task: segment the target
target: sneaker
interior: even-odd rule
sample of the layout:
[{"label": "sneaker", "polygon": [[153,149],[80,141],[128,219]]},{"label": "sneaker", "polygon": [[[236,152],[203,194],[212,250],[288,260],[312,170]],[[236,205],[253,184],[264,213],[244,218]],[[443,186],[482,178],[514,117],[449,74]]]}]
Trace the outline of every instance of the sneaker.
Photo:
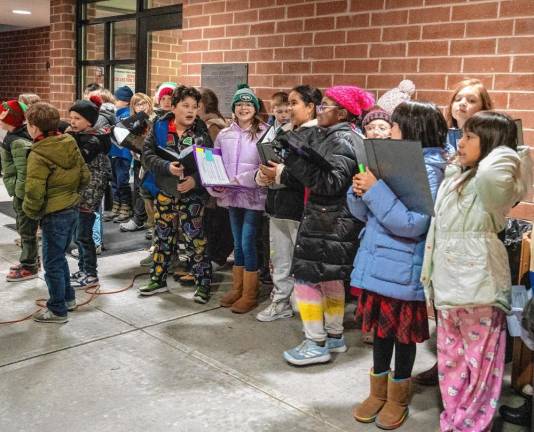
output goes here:
[{"label": "sneaker", "polygon": [[[81,288],[83,289],[93,287],[99,285],[99,280],[97,276],[87,275],[84,277],[77,280],[79,284],[77,288]],[[75,288],[74,284],[72,288]]]},{"label": "sneaker", "polygon": [[36,269],[32,270],[24,267],[17,268],[19,269],[10,270],[6,277],[6,281],[11,282],[15,282],[28,280],[33,279],[38,277],[38,270]]},{"label": "sneaker", "polygon": [[155,281],[150,281],[147,286],[139,288],[138,291],[140,295],[145,296],[150,296],[159,293],[168,292],[169,290],[167,286],[166,282],[161,284]]},{"label": "sneaker", "polygon": [[277,320],[277,319],[290,318],[293,316],[293,311],[289,303],[285,302],[272,302],[269,306],[262,311],[257,314],[256,317],[257,320],[263,322],[269,322]]},{"label": "sneaker", "polygon": [[73,311],[77,308],[77,304],[75,299],[74,299],[70,301],[66,301],[65,303],[68,310],[69,311]]},{"label": "sneaker", "polygon": [[153,228],[148,228],[145,234],[145,239],[148,240],[152,240],[153,238]]},{"label": "sneaker", "polygon": [[342,338],[335,338],[327,337],[326,344],[325,346],[328,348],[329,352],[338,353],[343,353],[347,351],[348,350],[347,346],[345,342],[344,336],[340,337]]},{"label": "sneaker", "polygon": [[146,258],[142,259],[139,264],[144,267],[151,267],[153,262],[153,258],[152,254],[149,254]]},{"label": "sneaker", "polygon": [[131,218],[128,222],[120,224],[119,228],[121,232],[133,232],[143,230],[145,229],[145,227],[142,223],[142,225],[135,224],[137,223],[132,219]]},{"label": "sneaker", "polygon": [[193,299],[195,303],[204,304],[208,303],[211,297],[211,290],[209,286],[198,286],[195,291]]},{"label": "sneaker", "polygon": [[331,360],[331,356],[326,344],[323,348],[312,340],[306,339],[296,347],[283,353],[284,358],[288,363],[299,366],[314,364],[325,363]]},{"label": "sneaker", "polygon": [[60,324],[68,322],[68,315],[64,316],[59,316],[47,309],[42,309],[34,314],[32,317],[34,321],[38,322],[49,323],[55,323]]},{"label": "sneaker", "polygon": [[84,272],[80,271],[76,271],[78,272],[72,273],[70,275],[70,280],[73,281],[77,281],[81,279],[86,276]]},{"label": "sneaker", "polygon": [[188,273],[178,278],[179,283],[183,285],[193,285],[195,282],[195,278],[192,273]]},{"label": "sneaker", "polygon": [[79,252],[78,248],[74,248],[70,250],[69,254],[73,257],[78,259],[79,257]]}]

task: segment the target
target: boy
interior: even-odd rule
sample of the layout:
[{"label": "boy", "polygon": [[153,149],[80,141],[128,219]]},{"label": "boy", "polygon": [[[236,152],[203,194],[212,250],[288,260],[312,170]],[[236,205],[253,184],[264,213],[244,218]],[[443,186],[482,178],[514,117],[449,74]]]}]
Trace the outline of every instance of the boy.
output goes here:
[{"label": "boy", "polygon": [[271,100],[272,115],[268,123],[273,126],[277,130],[289,121],[289,109],[288,94],[284,92],[277,92],[272,95]]},{"label": "boy", "polygon": [[110,150],[111,144],[109,132],[99,133],[93,128],[99,117],[99,107],[90,100],[79,100],[74,103],[69,112],[70,122],[70,128],[66,131],[74,137],[91,174],[91,181],[81,192],[76,233],[76,242],[78,246],[79,264],[79,271],[71,274],[71,282],[74,288],[85,288],[96,286],[99,282],[97,274],[97,256],[95,243],[93,238],[94,222],[107,185],[111,177],[111,165],[107,154]]},{"label": "boy", "polygon": [[[119,148],[114,142],[109,155],[111,159],[112,171],[113,206],[111,212],[104,215],[104,221],[112,220],[117,223],[127,221],[131,215],[131,191],[129,182],[130,178],[130,167],[132,160],[132,156],[128,148]],[[132,89],[126,85],[117,89],[114,94],[116,100],[115,104],[116,108],[116,121],[119,122],[130,117],[130,101],[133,95]]]},{"label": "boy", "polygon": [[4,173],[4,181],[8,194],[13,197],[13,206],[16,213],[16,226],[21,239],[21,247],[20,264],[12,267],[6,277],[7,281],[14,282],[32,279],[37,277],[39,268],[37,235],[38,221],[28,218],[22,209],[25,191],[24,192],[27,164],[27,155],[32,145],[31,139],[24,124],[25,119],[24,114],[26,106],[14,100],[10,100],[0,105],[0,125],[7,133],[0,150]]},{"label": "boy", "polygon": [[39,311],[33,315],[33,319],[39,322],[64,323],[68,321],[68,311],[76,308],[75,293],[69,282],[69,269],[65,254],[70,243],[78,214],[77,206],[80,199],[79,191],[89,183],[90,174],[76,143],[72,137],[58,132],[60,118],[58,110],[48,103],[40,102],[30,107],[26,114],[28,132],[34,142],[28,156],[25,194],[22,208],[26,215],[33,220],[41,219],[43,259],[46,281],[50,297],[47,303],[47,308]]}]

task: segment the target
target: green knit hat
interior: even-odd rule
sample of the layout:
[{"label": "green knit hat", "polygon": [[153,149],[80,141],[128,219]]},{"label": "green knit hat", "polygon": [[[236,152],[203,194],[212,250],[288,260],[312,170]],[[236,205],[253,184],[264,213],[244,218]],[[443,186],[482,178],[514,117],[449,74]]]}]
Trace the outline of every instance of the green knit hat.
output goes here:
[{"label": "green knit hat", "polygon": [[235,112],[235,106],[237,102],[249,102],[254,104],[257,113],[259,112],[260,108],[259,100],[253,91],[247,84],[241,84],[237,86],[237,90],[234,95],[232,101],[232,112]]}]

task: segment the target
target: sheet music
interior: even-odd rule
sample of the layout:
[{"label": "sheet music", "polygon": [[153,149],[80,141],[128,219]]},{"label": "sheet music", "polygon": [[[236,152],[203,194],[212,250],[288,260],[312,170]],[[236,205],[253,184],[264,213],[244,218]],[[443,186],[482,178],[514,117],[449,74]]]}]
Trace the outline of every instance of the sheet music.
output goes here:
[{"label": "sheet music", "polygon": [[196,147],[195,150],[196,151],[195,155],[199,171],[202,181],[205,186],[222,186],[235,185],[231,183],[226,172],[220,151],[218,153],[216,150],[202,147]]}]

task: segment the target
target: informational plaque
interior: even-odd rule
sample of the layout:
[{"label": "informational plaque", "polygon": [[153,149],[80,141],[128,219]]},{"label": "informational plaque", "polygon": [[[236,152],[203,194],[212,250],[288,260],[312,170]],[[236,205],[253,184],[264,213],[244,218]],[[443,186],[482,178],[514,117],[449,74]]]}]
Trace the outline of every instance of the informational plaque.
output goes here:
[{"label": "informational plaque", "polygon": [[213,90],[218,97],[219,101],[219,107],[222,114],[227,117],[230,117],[232,112],[231,109],[232,98],[239,84],[248,83],[248,64],[244,63],[230,63],[226,64],[203,64],[201,70],[201,86]]}]

